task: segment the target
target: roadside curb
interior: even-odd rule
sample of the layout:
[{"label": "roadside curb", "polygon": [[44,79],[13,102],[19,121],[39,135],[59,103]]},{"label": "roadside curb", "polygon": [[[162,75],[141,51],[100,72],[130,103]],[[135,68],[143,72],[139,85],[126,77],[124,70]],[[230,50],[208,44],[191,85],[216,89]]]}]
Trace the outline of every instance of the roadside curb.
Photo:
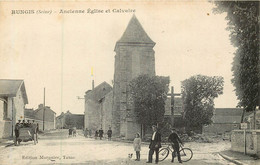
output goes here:
[{"label": "roadside curb", "polygon": [[247,165],[239,161],[234,159],[234,158],[228,156],[220,153],[218,153],[220,156],[229,161],[238,165]]}]

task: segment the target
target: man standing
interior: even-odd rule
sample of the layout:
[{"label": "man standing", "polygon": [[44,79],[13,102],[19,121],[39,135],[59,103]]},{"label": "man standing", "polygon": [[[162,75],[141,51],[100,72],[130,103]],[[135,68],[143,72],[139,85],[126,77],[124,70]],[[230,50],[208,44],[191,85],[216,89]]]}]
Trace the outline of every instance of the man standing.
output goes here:
[{"label": "man standing", "polygon": [[40,124],[36,123],[36,140],[38,144],[38,139],[39,129],[39,125]]},{"label": "man standing", "polygon": [[180,142],[183,146],[183,144],[177,133],[175,129],[172,129],[171,132],[172,132],[169,137],[168,140],[168,141],[172,143],[172,146],[174,150],[174,152],[172,152],[172,162],[171,160],[172,164],[174,161],[174,157],[176,156],[176,152],[177,154],[179,163],[183,163],[182,162],[180,155],[179,148],[179,144]]},{"label": "man standing", "polygon": [[155,163],[158,164],[159,156],[159,148],[161,148],[161,134],[157,131],[157,127],[154,125],[152,126],[153,132],[153,133],[151,141],[149,147],[150,150],[149,151],[148,162],[145,163],[152,163],[152,157],[154,153],[155,150],[156,158]]},{"label": "man standing", "polygon": [[103,137],[103,132],[104,134],[102,127],[99,131],[99,136],[101,141]]},{"label": "man standing", "polygon": [[108,131],[107,132],[109,142],[110,140],[111,142],[112,131],[110,126]]},{"label": "man standing", "polygon": [[92,130],[90,128],[89,130],[89,135],[90,139],[92,135]]},{"label": "man standing", "polygon": [[17,144],[17,140],[19,136],[20,120],[19,123],[16,123],[15,128],[15,147]]},{"label": "man standing", "polygon": [[[37,136],[37,125],[35,124],[34,120],[32,120],[32,128],[33,128],[33,134],[35,134],[33,135],[34,136],[34,138],[36,138],[36,139],[35,139],[38,144],[37,138],[39,137]],[[35,136],[34,135],[35,135]]]}]

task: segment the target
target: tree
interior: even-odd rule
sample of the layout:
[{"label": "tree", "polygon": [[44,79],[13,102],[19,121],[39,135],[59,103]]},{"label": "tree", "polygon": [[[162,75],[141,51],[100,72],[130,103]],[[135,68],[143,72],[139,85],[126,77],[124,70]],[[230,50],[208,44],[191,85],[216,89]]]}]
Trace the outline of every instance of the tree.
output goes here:
[{"label": "tree", "polygon": [[212,77],[200,75],[196,75],[191,77],[190,78],[183,81],[182,82],[182,96],[184,107],[184,118],[186,125],[187,129],[201,129],[203,124],[209,124],[212,122],[211,119],[213,115],[214,105],[214,99],[218,97],[218,95],[223,94],[223,87],[224,81],[223,77],[218,77],[216,76]]},{"label": "tree", "polygon": [[143,75],[141,75],[131,81],[130,83],[131,99],[133,103],[134,109],[134,113],[137,119],[137,122],[145,126],[150,126],[154,124],[157,124],[163,121],[163,119],[165,111],[165,101],[167,98],[167,93],[169,89],[169,77],[155,76]]},{"label": "tree", "polygon": [[219,2],[215,2],[217,8],[213,9],[217,13],[221,13],[226,12],[227,14],[226,18],[228,21],[228,28],[226,29],[230,31],[230,38],[231,42],[237,49],[234,56],[232,69],[233,73],[233,77],[232,82],[235,87],[236,94],[239,101],[238,106],[244,108],[243,114],[241,118],[241,122],[243,122],[244,115],[245,111],[255,111],[257,105],[260,106],[260,99],[259,95],[260,91],[260,65],[259,38],[259,1],[249,1],[245,2],[241,1],[224,1]]}]

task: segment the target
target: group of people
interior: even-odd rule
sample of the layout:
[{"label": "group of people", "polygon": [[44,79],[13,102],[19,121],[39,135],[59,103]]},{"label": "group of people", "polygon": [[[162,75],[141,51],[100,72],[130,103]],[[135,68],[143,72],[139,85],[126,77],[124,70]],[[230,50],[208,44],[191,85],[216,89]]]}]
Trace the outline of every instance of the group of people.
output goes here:
[{"label": "group of people", "polygon": [[73,136],[71,137],[76,137],[76,128],[69,128],[69,137],[70,137]]},{"label": "group of people", "polygon": [[[148,161],[145,163],[152,163],[152,157],[155,152],[156,157],[155,161],[156,165],[159,161],[159,150],[162,146],[161,145],[161,136],[160,132],[158,132],[157,126],[153,125],[152,127],[153,131],[149,147]],[[180,146],[180,142],[183,146],[183,144],[177,133],[176,129],[173,129],[172,128],[171,133],[168,138],[168,141],[171,143],[174,150],[174,152],[172,152],[172,158],[171,162],[174,162],[174,159],[176,155],[177,155],[179,163],[183,163],[182,162],[179,150]],[[139,133],[135,133],[135,138],[133,142],[134,151],[136,152],[136,161],[140,161],[141,142],[141,138]],[[95,139],[100,138],[100,140],[102,140],[104,132],[102,128],[99,128],[101,129],[95,131]],[[84,133],[85,137],[91,136],[92,131],[86,128]],[[111,140],[112,135],[112,131],[110,126],[108,132],[107,130],[108,140]]]},{"label": "group of people", "polygon": [[[149,148],[148,161],[145,163],[152,163],[152,157],[154,153],[154,151],[156,156],[155,163],[157,164],[159,160],[159,150],[161,147],[161,134],[157,131],[157,127],[154,125],[153,127],[152,125],[153,132],[150,143]],[[179,151],[179,143],[183,144],[177,133],[175,129],[172,129],[171,132],[170,137],[169,135],[168,141],[171,142],[174,151],[172,154],[172,158],[171,162],[174,162],[174,157],[177,155],[179,163],[182,163],[181,157]],[[134,150],[136,151],[136,161],[140,161],[141,142],[140,134],[136,132],[136,136],[133,143],[134,146]]]},{"label": "group of people", "polygon": [[[34,122],[34,121],[33,119],[31,123],[30,120],[26,120],[28,121],[26,123],[24,119],[21,123],[21,120],[18,120],[18,123],[16,123],[17,126],[24,127],[29,127],[34,124],[35,124]],[[37,125],[38,125],[38,123],[36,124]]]},{"label": "group of people", "polygon": [[18,138],[19,136],[19,129],[22,128],[28,128],[30,127],[32,131],[31,133],[36,134],[36,140],[38,140],[39,126],[39,124],[34,122],[34,121],[33,119],[31,123],[30,120],[26,120],[28,121],[26,123],[24,119],[21,123],[21,119],[20,121],[19,119],[15,126],[15,132],[14,130],[15,134],[15,137]]},{"label": "group of people", "polygon": [[[100,140],[102,140],[104,133],[103,129],[101,127],[100,129],[95,131],[95,138],[96,140],[99,136]],[[89,130],[86,128],[84,133],[85,137],[91,137],[92,135],[92,130],[91,129]],[[107,132],[107,136],[109,141],[111,141],[112,133],[111,127],[109,127],[109,130]]]}]

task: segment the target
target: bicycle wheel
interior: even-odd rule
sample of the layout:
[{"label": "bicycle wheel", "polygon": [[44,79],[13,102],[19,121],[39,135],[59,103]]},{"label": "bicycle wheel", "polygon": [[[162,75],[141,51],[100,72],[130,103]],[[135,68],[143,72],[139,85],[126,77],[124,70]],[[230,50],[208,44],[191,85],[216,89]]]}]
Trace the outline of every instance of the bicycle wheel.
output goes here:
[{"label": "bicycle wheel", "polygon": [[187,148],[182,148],[180,151],[181,160],[184,162],[186,162],[190,160],[191,160],[192,156],[193,158],[193,153],[191,149]]},{"label": "bicycle wheel", "polygon": [[169,150],[166,148],[162,148],[159,152],[159,161],[162,161],[166,159],[169,153]]}]

